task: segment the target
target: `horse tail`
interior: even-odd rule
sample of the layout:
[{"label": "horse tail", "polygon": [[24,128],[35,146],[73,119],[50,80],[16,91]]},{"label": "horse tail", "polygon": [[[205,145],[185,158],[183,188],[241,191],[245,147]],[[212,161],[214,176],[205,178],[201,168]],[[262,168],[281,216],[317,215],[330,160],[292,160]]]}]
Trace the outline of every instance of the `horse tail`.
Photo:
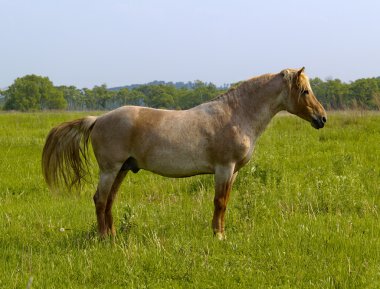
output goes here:
[{"label": "horse tail", "polygon": [[68,122],[63,123],[51,129],[46,139],[42,154],[42,170],[44,178],[50,189],[53,189],[63,185],[70,189],[74,186],[80,186],[82,180],[88,172],[88,146],[90,134],[95,123],[97,117],[91,116]]}]

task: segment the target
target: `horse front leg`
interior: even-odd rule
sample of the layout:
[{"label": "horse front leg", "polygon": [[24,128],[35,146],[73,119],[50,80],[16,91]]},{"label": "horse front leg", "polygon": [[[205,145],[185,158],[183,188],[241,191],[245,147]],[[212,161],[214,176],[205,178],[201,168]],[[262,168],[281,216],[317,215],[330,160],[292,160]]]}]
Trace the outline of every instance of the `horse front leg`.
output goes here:
[{"label": "horse front leg", "polygon": [[237,173],[238,172],[234,173],[234,165],[229,166],[217,167],[215,174],[215,185],[214,208],[214,213],[212,222],[212,226],[214,234],[219,240],[225,239],[224,225],[225,223],[224,218],[226,209],[233,183],[235,181]]}]

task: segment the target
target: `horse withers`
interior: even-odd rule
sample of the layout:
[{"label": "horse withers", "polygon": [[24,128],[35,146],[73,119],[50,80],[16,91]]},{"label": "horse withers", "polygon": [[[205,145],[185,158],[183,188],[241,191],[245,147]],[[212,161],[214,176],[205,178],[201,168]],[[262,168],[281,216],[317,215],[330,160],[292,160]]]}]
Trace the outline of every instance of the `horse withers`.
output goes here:
[{"label": "horse withers", "polygon": [[224,217],[232,186],[239,170],[250,160],[256,141],[276,113],[285,110],[306,120],[316,129],[323,128],[327,119],[326,112],[313,93],[309,81],[303,68],[299,70],[286,69],[276,74],[267,74],[247,80],[210,101],[187,110],[166,110],[132,106],[124,106],[97,117],[91,116],[63,123],[52,129],[47,137],[42,156],[42,169],[47,184],[53,189],[61,185],[71,186],[80,184],[86,173],[87,150],[90,140],[99,168],[99,181],[94,198],[99,234],[104,237],[109,234],[116,235],[112,217],[112,206],[117,192],[128,171],[137,173],[141,168],[163,176],[176,178],[193,176],[200,174],[215,174],[214,214],[212,220],[213,233],[220,239],[225,239],[224,224]]}]

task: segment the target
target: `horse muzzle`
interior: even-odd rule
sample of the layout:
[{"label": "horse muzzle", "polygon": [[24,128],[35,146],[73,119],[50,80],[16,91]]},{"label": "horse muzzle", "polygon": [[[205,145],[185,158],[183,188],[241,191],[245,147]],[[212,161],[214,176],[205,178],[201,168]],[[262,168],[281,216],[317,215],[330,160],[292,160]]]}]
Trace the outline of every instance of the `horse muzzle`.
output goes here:
[{"label": "horse muzzle", "polygon": [[325,124],[327,121],[327,120],[326,116],[317,116],[319,117],[313,116],[311,122],[311,124],[314,128],[318,129],[323,128]]}]

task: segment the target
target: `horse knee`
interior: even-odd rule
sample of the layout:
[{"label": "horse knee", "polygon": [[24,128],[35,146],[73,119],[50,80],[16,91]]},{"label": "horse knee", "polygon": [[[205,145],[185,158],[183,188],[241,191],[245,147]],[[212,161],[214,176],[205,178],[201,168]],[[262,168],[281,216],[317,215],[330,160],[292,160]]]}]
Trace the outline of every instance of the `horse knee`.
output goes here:
[{"label": "horse knee", "polygon": [[214,197],[214,206],[216,210],[221,211],[225,211],[226,209],[226,204],[225,199],[220,197],[216,197],[215,199]]}]

